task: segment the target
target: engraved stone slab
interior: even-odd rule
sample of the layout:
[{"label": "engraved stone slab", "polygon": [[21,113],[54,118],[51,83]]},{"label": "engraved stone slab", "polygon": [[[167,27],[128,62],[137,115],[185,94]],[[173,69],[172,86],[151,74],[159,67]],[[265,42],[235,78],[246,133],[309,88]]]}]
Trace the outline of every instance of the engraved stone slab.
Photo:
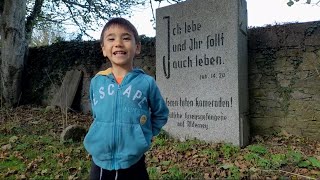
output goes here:
[{"label": "engraved stone slab", "polygon": [[164,129],[170,134],[180,139],[196,138],[202,140],[213,142],[218,142],[222,141],[232,143],[236,145],[243,146],[248,143],[249,130],[247,120],[248,107],[247,68],[247,9],[245,0],[190,0],[185,2],[157,9],[156,14],[157,19],[156,23],[156,79],[165,100],[170,110],[169,120]]}]

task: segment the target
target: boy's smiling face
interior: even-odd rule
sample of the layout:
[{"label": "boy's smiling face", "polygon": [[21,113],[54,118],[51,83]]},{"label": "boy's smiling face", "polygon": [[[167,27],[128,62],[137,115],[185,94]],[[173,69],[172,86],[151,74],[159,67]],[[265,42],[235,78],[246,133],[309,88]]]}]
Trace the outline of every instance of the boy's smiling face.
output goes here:
[{"label": "boy's smiling face", "polygon": [[103,54],[106,58],[107,56],[111,62],[113,67],[132,68],[132,65],[133,59],[136,55],[140,54],[141,46],[139,42],[136,42],[133,33],[128,30],[124,27],[114,24],[116,25],[111,25],[104,33],[103,43],[102,48]]}]

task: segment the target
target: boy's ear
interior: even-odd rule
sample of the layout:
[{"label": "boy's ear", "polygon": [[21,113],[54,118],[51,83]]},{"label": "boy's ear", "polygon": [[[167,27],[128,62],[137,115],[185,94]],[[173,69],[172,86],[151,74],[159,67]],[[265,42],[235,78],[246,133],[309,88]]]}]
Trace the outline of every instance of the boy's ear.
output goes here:
[{"label": "boy's ear", "polygon": [[134,54],[139,55],[141,51],[141,43],[137,43],[136,46],[136,53]]},{"label": "boy's ear", "polygon": [[103,45],[101,45],[101,49],[104,57],[107,57],[107,55],[104,49]]}]

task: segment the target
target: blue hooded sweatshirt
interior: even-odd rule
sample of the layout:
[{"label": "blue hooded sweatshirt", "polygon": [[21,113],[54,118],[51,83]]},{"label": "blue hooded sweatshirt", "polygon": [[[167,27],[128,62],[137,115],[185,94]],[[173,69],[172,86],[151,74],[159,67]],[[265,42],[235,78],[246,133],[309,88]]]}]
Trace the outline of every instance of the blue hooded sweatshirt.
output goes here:
[{"label": "blue hooded sweatshirt", "polygon": [[120,85],[116,83],[115,79],[110,68],[105,71],[101,71],[91,80],[90,89],[90,98],[94,120],[84,140],[84,145],[86,149],[92,156],[94,163],[103,169],[112,170],[124,169],[128,168],[137,162],[150,147],[152,137],[158,135],[161,129],[166,123],[168,119],[168,109],[153,78],[139,69],[135,69],[131,71],[125,76]]}]

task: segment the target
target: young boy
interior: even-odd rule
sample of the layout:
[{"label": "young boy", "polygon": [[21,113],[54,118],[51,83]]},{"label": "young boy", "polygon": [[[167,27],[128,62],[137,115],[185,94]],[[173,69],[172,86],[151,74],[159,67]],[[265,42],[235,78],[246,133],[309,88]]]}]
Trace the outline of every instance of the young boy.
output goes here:
[{"label": "young boy", "polygon": [[100,41],[103,55],[110,60],[112,67],[104,71],[100,71],[91,81],[90,88],[90,98],[94,120],[84,140],[84,145],[86,149],[92,156],[92,165],[90,173],[90,179],[149,179],[144,160],[145,158],[144,154],[150,147],[153,136],[158,135],[162,127],[166,124],[168,117],[168,109],[153,78],[144,73],[142,70],[133,68],[133,58],[140,53],[141,46],[136,28],[128,21],[122,18],[113,18],[104,27],[102,31]]}]

